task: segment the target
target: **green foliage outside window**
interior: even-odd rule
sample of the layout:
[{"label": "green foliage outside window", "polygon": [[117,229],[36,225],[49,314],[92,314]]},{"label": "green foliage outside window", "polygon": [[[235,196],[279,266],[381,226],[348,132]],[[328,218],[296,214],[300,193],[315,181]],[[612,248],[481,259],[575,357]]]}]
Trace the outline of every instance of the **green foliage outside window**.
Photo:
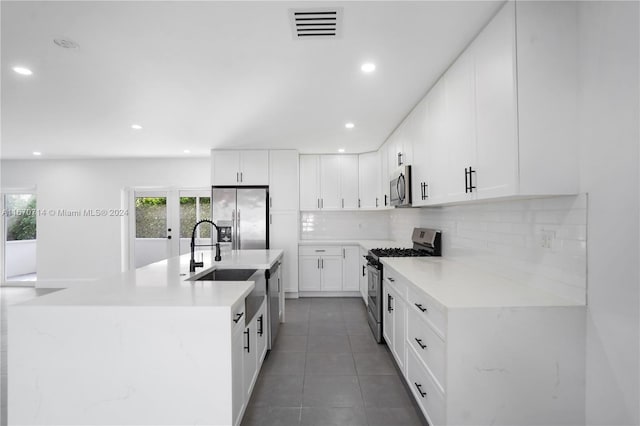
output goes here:
[{"label": "green foliage outside window", "polygon": [[23,195],[7,195],[5,199],[6,203],[5,210],[9,213],[7,221],[7,241],[32,240],[36,239],[36,199],[33,195],[26,197]]}]

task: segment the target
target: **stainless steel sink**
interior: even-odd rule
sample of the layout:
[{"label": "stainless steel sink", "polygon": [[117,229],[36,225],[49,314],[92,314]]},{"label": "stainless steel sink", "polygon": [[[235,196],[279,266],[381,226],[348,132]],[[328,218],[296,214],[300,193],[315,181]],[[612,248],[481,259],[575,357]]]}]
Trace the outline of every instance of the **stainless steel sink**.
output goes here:
[{"label": "stainless steel sink", "polygon": [[247,281],[256,271],[256,269],[220,269],[206,272],[193,276],[187,279],[187,281]]}]

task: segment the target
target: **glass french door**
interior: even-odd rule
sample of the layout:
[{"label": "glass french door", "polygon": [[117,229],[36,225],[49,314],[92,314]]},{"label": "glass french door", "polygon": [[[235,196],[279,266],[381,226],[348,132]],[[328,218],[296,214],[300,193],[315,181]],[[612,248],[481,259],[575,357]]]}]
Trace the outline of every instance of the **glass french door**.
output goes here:
[{"label": "glass french door", "polygon": [[0,281],[3,285],[20,286],[33,286],[37,278],[36,250],[37,244],[36,230],[37,208],[35,191],[25,191],[7,191],[3,194],[0,201],[3,219],[2,228],[2,262],[3,266]]},{"label": "glass french door", "polygon": [[[136,214],[130,215],[130,270],[181,254],[189,253],[192,230],[198,220],[211,218],[210,190],[204,189],[182,189],[148,190],[139,189],[132,191],[129,202]],[[202,225],[196,230],[196,244],[207,244],[211,237],[211,227]]]}]

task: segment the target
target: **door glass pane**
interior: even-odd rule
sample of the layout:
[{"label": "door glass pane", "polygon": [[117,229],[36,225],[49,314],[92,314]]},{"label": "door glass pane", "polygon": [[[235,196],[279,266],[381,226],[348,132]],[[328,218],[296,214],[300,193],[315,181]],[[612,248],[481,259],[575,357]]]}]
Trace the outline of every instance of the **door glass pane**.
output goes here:
[{"label": "door glass pane", "polygon": [[[198,220],[207,219],[211,219],[211,206],[210,197],[199,197],[199,210]],[[211,232],[212,226],[206,226],[202,225],[203,226],[199,228],[200,238],[211,238]]]},{"label": "door glass pane", "polygon": [[136,238],[167,238],[167,197],[136,197]]},{"label": "door glass pane", "polygon": [[197,220],[196,199],[198,197],[180,197],[180,238],[191,238],[192,229],[195,224]]},{"label": "door glass pane", "polygon": [[35,194],[7,194],[5,198],[4,222],[5,230],[5,277],[7,281],[36,281],[36,216],[37,210]]}]

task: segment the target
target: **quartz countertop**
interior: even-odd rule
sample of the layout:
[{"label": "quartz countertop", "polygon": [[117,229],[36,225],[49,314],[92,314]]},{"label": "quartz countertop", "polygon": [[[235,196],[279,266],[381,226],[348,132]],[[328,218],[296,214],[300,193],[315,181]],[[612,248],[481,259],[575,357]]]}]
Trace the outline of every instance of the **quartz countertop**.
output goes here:
[{"label": "quartz countertop", "polygon": [[506,278],[457,261],[435,257],[412,257],[398,258],[386,257],[380,259],[384,266],[392,268],[419,289],[426,293],[445,308],[504,307],[519,307],[584,306],[584,303],[565,299],[530,285]]},{"label": "quartz countertop", "polygon": [[18,306],[57,306],[64,305],[87,306],[207,306],[230,307],[248,295],[254,287],[253,281],[185,281],[192,276],[209,269],[269,269],[282,258],[283,250],[242,250],[223,253],[221,262],[214,262],[214,252],[196,252],[196,261],[202,259],[205,265],[194,273],[189,272],[190,253],[164,260],[130,271],[103,278],[81,287],[70,288],[39,297]]}]

